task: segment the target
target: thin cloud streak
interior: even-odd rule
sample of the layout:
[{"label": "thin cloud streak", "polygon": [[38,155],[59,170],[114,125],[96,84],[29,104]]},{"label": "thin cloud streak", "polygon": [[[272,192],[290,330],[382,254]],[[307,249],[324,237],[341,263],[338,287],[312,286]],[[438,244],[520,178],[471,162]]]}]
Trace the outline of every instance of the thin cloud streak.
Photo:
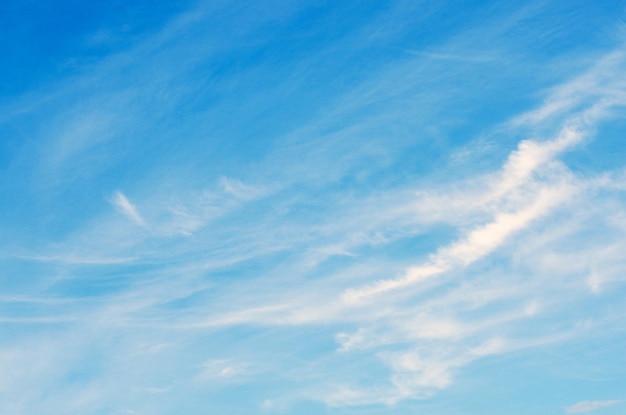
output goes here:
[{"label": "thin cloud streak", "polygon": [[406,287],[444,273],[458,267],[466,267],[497,249],[502,243],[514,233],[526,227],[534,220],[545,215],[560,203],[567,199],[569,193],[567,188],[561,189],[544,189],[537,197],[533,204],[513,213],[498,213],[493,222],[473,230],[463,239],[438,251],[429,264],[409,268],[404,276],[398,279],[390,280],[381,280],[362,288],[347,291],[343,297],[348,303],[357,302],[363,299],[390,291]]},{"label": "thin cloud streak", "polygon": [[614,406],[624,402],[621,400],[606,400],[602,401],[582,401],[575,404],[566,408],[565,411],[567,414],[584,413],[591,412],[603,408]]},{"label": "thin cloud streak", "polygon": [[113,195],[111,200],[114,205],[118,211],[127,217],[136,224],[142,227],[146,227],[146,224],[144,220],[138,212],[135,206],[128,199],[124,194],[117,190]]}]

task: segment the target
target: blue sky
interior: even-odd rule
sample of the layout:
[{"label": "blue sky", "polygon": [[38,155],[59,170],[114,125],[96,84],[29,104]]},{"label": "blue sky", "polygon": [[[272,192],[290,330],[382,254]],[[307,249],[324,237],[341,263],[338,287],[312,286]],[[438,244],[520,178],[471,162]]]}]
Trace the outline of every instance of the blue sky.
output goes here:
[{"label": "blue sky", "polygon": [[432,414],[623,414],[626,409],[626,77],[626,2],[550,1],[506,2],[484,1],[208,1],[156,2],[7,0],[0,4],[0,305],[0,413],[5,414]]}]

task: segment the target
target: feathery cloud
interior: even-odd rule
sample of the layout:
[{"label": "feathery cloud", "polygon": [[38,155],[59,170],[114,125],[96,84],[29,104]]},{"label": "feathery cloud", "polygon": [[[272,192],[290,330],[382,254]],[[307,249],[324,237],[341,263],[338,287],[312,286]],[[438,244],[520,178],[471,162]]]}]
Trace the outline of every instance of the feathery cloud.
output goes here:
[{"label": "feathery cloud", "polygon": [[111,201],[117,210],[128,218],[136,224],[145,228],[146,224],[144,220],[138,212],[135,206],[128,199],[121,191],[117,191],[112,195]]}]

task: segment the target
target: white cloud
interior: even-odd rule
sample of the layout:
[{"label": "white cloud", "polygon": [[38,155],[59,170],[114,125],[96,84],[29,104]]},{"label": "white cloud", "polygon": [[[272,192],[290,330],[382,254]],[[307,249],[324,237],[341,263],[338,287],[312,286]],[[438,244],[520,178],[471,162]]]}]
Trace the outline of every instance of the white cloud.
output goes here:
[{"label": "white cloud", "polygon": [[[487,179],[489,191],[464,196],[465,206],[452,203],[458,210],[481,210],[493,213],[493,220],[468,232],[465,237],[450,245],[439,249],[427,263],[410,267],[401,278],[379,280],[360,288],[347,290],[343,297],[346,302],[353,303],[375,295],[413,285],[448,272],[453,269],[467,266],[491,253],[500,246],[513,234],[525,228],[533,221],[545,215],[567,199],[575,189],[566,184],[570,172],[553,162],[559,154],[582,141],[585,136],[585,131],[601,118],[606,116],[611,106],[617,105],[624,101],[623,86],[613,78],[617,66],[623,64],[623,53],[614,53],[579,79],[560,87],[541,108],[516,118],[511,124],[517,126],[521,124],[537,126],[541,123],[551,124],[560,122],[562,126],[556,138],[544,141],[523,140],[510,155],[499,173]],[[577,103],[590,99],[596,100],[562,120],[551,120],[556,108],[574,107],[573,100]],[[598,87],[590,91],[585,88],[589,83],[599,84],[616,83],[614,90],[608,90]],[[440,203],[428,204],[431,208],[449,202],[446,198],[436,197]],[[535,177],[543,168],[544,177],[540,180]],[[591,279],[592,289],[597,290],[597,284]],[[554,163],[557,167],[556,171],[552,171]],[[530,199],[535,201],[530,204],[526,203]],[[553,182],[562,182],[555,186]]]},{"label": "white cloud", "polygon": [[242,200],[246,201],[254,199],[258,197],[263,194],[263,190],[252,185],[246,184],[237,179],[226,177],[221,177],[218,182],[220,187],[223,192],[236,198]]},{"label": "white cloud", "polygon": [[201,372],[196,376],[196,380],[200,381],[211,382],[221,381],[235,378],[244,374],[246,370],[243,365],[235,363],[229,359],[209,359],[203,363]]},{"label": "white cloud", "polygon": [[624,401],[618,400],[607,400],[603,401],[582,401],[575,404],[566,408],[565,411],[568,414],[580,413],[584,413],[594,411],[603,408],[617,405],[622,403]]},{"label": "white cloud", "polygon": [[532,221],[547,214],[557,205],[567,199],[571,191],[567,186],[558,188],[544,188],[539,191],[535,198],[529,206],[524,206],[514,213],[498,212],[492,222],[472,230],[462,239],[439,250],[427,264],[410,267],[402,278],[387,280],[380,280],[358,289],[350,289],[346,291],[343,297],[349,304],[372,296],[412,285],[459,267],[465,267],[489,254],[502,244],[515,232],[525,228]]},{"label": "white cloud", "polygon": [[313,397],[325,402],[328,405],[332,407],[359,406],[377,404],[385,404],[390,405],[396,403],[399,399],[396,391],[389,388],[364,388],[342,385],[332,385],[326,393],[322,392],[322,397]]},{"label": "white cloud", "polygon": [[146,224],[144,220],[138,212],[136,208],[128,199],[124,194],[119,191],[116,191],[113,196],[111,200],[113,204],[119,212],[123,214],[136,224],[145,228]]},{"label": "white cloud", "polygon": [[624,64],[625,52],[619,49],[599,59],[591,69],[579,76],[552,89],[544,104],[538,108],[513,119],[512,125],[537,125],[559,116],[575,110],[584,104],[586,100],[593,99],[601,100],[608,97],[623,97],[623,91],[624,85],[618,76]]},{"label": "white cloud", "polygon": [[540,142],[529,140],[524,140],[520,142],[517,149],[510,154],[502,170],[501,175],[493,186],[495,188],[491,198],[496,200],[509,192],[525,184],[537,170],[559,154],[573,145],[581,141],[583,137],[582,133],[566,125],[561,130],[557,138],[553,140],[545,142]]}]

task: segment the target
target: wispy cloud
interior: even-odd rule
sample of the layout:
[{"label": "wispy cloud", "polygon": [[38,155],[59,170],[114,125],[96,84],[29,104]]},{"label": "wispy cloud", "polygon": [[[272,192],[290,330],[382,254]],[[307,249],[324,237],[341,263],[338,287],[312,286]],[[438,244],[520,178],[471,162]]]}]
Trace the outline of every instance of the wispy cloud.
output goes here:
[{"label": "wispy cloud", "polygon": [[614,406],[624,402],[620,400],[606,400],[604,401],[582,401],[575,404],[566,408],[565,411],[568,414],[582,413],[591,412],[602,408]]},{"label": "wispy cloud", "polygon": [[146,224],[144,220],[138,212],[136,207],[132,204],[124,194],[117,190],[112,196],[111,201],[118,211],[127,217],[136,224],[145,228]]},{"label": "wispy cloud", "polygon": [[[499,356],[506,367],[508,354],[536,356],[552,345],[587,344],[602,324],[625,313],[622,298],[626,225],[623,166],[586,168],[594,143],[603,142],[603,127],[619,117],[626,101],[624,49],[559,61],[533,54],[542,30],[527,36],[528,50],[510,47],[541,2],[520,10],[475,9],[475,27],[439,38],[431,45],[409,44],[418,20],[439,12],[401,2],[366,17],[342,12],[342,24],[359,26],[317,43],[319,34],[301,32],[293,45],[311,45],[312,50],[289,56],[293,33],[279,29],[300,23],[304,6],[236,8],[208,3],[174,20],[127,51],[109,56],[44,100],[20,105],[2,120],[39,110],[42,125],[54,120],[52,133],[44,135],[38,174],[14,174],[42,182],[32,197],[53,211],[40,222],[50,233],[26,233],[27,249],[3,240],[3,272],[24,277],[4,279],[0,324],[11,324],[17,338],[0,338],[0,365],[7,375],[0,380],[0,392],[19,397],[17,407],[0,406],[7,413],[39,413],[43,407],[76,413],[98,408],[109,412],[164,413],[172,407],[221,412],[288,411],[312,400],[328,405],[327,412],[346,411],[337,407],[382,404],[402,412],[417,399],[437,399],[439,391],[470,380],[482,368],[477,362]],[[620,401],[599,401],[574,404],[567,413],[583,412]],[[67,216],[71,200],[82,220],[48,223]],[[233,408],[223,400],[234,394],[250,406]],[[115,192],[103,203],[112,183],[119,189],[143,189],[137,194]],[[45,186],[48,173],[59,173],[53,186]],[[419,52],[398,56],[398,48]],[[382,27],[390,19],[404,24]],[[580,74],[586,60],[594,63]]]},{"label": "wispy cloud", "polygon": [[203,363],[201,372],[196,377],[196,381],[209,382],[213,382],[228,379],[232,381],[236,378],[245,375],[246,369],[244,365],[233,362],[226,359],[212,359]]},{"label": "wispy cloud", "polygon": [[544,189],[537,197],[531,205],[515,212],[509,213],[502,212],[497,214],[494,221],[469,232],[465,238],[451,245],[441,249],[434,255],[430,263],[409,268],[404,276],[399,279],[378,281],[366,287],[347,291],[343,297],[349,302],[356,301],[367,297],[408,286],[422,281],[428,278],[439,275],[459,266],[467,266],[490,253],[503,243],[511,234],[524,228],[533,220],[544,215],[566,198],[568,193],[567,187],[560,189]]},{"label": "wispy cloud", "polygon": [[246,200],[250,200],[258,197],[263,194],[263,190],[254,186],[245,184],[238,180],[232,178],[224,177],[219,178],[219,184],[221,188],[225,193],[234,197],[238,199]]}]

